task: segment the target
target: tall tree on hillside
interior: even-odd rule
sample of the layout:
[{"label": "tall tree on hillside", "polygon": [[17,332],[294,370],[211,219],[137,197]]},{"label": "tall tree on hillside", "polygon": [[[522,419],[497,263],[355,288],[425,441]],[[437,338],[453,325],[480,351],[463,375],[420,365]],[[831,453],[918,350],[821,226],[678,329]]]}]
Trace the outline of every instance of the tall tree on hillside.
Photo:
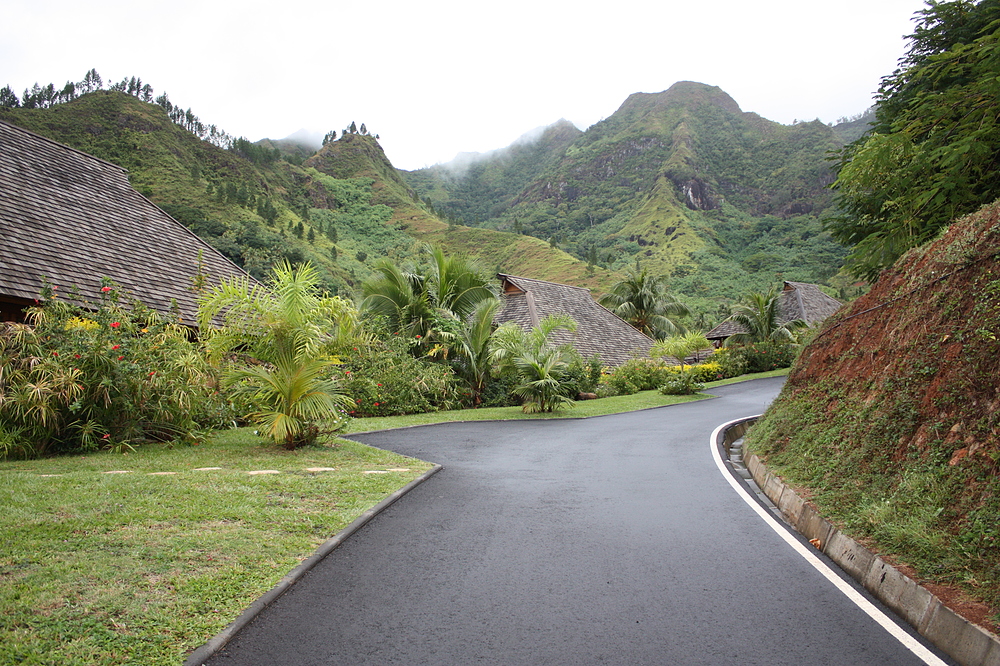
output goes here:
[{"label": "tall tree on hillside", "polygon": [[78,86],[81,94],[84,94],[99,90],[103,87],[103,80],[94,68],[93,68],[85,74],[83,79]]},{"label": "tall tree on hillside", "polygon": [[0,107],[17,108],[21,105],[18,95],[8,85],[1,89],[0,90]]},{"label": "tall tree on hillside", "polygon": [[843,148],[837,166],[838,176],[834,185],[842,214],[826,222],[834,238],[853,248],[846,264],[856,276],[872,279],[910,248],[926,242],[953,219],[1000,196],[1000,108],[1000,23],[1000,4],[994,0],[935,2],[919,12],[916,31],[909,36],[910,48],[899,70],[883,79],[877,98],[876,121],[868,134]]},{"label": "tall tree on hillside", "polygon": [[653,276],[647,270],[637,268],[628,272],[624,279],[615,284],[608,293],[599,299],[599,303],[610,310],[640,331],[657,340],[684,332],[684,328],[676,322],[676,318],[688,315],[690,311],[672,295],[668,292],[666,276]]}]

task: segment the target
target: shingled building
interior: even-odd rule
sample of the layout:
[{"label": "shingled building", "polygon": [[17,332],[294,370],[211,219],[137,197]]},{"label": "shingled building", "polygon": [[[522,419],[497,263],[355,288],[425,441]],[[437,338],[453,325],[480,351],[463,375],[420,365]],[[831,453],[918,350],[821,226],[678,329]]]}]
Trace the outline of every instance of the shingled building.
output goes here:
[{"label": "shingled building", "polygon": [[[841,303],[823,292],[814,284],[785,281],[778,305],[779,324],[801,319],[811,326],[819,324],[841,307]],[[724,321],[705,335],[719,348],[727,338],[737,333],[745,332],[743,328],[734,322]]]},{"label": "shingled building", "polygon": [[569,343],[584,357],[599,355],[603,365],[615,367],[634,357],[647,357],[654,341],[596,302],[588,289],[504,274],[498,274],[501,284],[502,309],[497,316],[497,323],[515,322],[527,330],[536,327],[543,318],[555,314],[569,315],[577,324],[576,332],[560,331],[553,334],[554,341],[561,344]]},{"label": "shingled building", "polygon": [[196,311],[193,282],[200,272],[211,285],[227,277],[247,274],[131,187],[125,169],[0,120],[0,321],[22,320],[24,307],[35,303],[44,278],[65,296],[75,286],[84,301],[99,302],[102,278],[108,278],[148,306],[164,313],[178,310],[184,322],[194,324]]}]

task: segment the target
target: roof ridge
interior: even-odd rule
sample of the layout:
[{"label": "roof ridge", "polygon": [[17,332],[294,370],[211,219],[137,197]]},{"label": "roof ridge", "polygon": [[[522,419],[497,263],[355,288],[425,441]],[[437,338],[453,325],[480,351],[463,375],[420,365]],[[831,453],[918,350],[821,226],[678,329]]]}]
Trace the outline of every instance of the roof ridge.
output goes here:
[{"label": "roof ridge", "polygon": [[498,276],[500,276],[517,280],[524,280],[543,284],[554,285],[567,288],[582,290],[590,293],[590,288],[560,283],[521,276],[518,276],[510,274],[498,273]]}]

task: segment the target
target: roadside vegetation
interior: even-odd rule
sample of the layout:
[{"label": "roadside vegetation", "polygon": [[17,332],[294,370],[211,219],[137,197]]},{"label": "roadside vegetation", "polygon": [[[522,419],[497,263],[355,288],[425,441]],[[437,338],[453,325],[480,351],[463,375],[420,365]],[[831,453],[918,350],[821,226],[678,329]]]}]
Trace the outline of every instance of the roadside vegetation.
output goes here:
[{"label": "roadside vegetation", "polygon": [[998,156],[1000,152],[998,57],[1000,6],[995,2],[934,2],[918,12],[908,52],[897,70],[881,81],[873,127],[841,151],[835,188],[841,212],[827,223],[832,235],[851,248],[847,267],[854,275],[874,281],[871,291],[829,321],[802,353],[782,393],[748,437],[751,446],[777,474],[801,490],[842,529],[907,570],[965,617],[996,632],[1000,624],[1000,397],[997,392],[1000,286],[995,264],[1000,250]]},{"label": "roadside vegetation", "polygon": [[[85,304],[51,284],[28,313],[30,324],[4,324],[0,332],[0,459],[3,545],[0,549],[0,664],[174,664],[225,626],[299,562],[371,506],[429,469],[431,465],[345,440],[337,434],[459,420],[586,417],[662,406],[705,398],[700,385],[736,378],[762,365],[752,347],[727,348],[692,366],[677,349],[705,349],[708,341],[696,334],[674,341],[674,357],[637,358],[614,370],[553,341],[553,332],[576,327],[569,317],[551,317],[533,331],[492,323],[500,301],[468,261],[428,247],[424,270],[406,270],[384,261],[377,265],[360,304],[324,293],[316,269],[279,263],[264,283],[234,280],[199,291],[200,340],[175,318],[150,311],[112,283],[103,285],[101,302]],[[677,378],[684,378],[685,391],[663,390]]]}]

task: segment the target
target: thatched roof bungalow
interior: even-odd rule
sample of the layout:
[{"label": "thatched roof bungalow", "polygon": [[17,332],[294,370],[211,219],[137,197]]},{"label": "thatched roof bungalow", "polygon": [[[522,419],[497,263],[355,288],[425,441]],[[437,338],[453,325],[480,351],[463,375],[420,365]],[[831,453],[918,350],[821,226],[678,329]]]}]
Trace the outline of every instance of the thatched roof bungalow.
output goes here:
[{"label": "thatched roof bungalow", "polygon": [[0,321],[21,321],[24,308],[35,303],[44,278],[66,296],[74,287],[83,301],[99,302],[102,278],[108,278],[148,306],[163,313],[178,311],[185,323],[195,323],[196,306],[193,282],[199,274],[207,276],[209,285],[229,276],[246,277],[246,273],[131,187],[125,169],[0,120]]},{"label": "thatched roof bungalow", "polygon": [[501,284],[502,309],[497,316],[497,324],[513,321],[528,331],[549,315],[562,314],[570,316],[577,324],[576,332],[559,331],[553,336],[558,343],[569,343],[585,357],[599,355],[603,365],[615,367],[634,357],[647,357],[654,341],[596,302],[588,289],[505,274],[497,274]]},{"label": "thatched roof bungalow", "polygon": [[[785,281],[780,295],[779,308],[779,324],[802,318],[810,326],[818,325],[842,306],[841,302],[827,295],[814,284]],[[728,337],[745,330],[734,322],[724,321],[705,335],[718,347],[722,345]]]}]

